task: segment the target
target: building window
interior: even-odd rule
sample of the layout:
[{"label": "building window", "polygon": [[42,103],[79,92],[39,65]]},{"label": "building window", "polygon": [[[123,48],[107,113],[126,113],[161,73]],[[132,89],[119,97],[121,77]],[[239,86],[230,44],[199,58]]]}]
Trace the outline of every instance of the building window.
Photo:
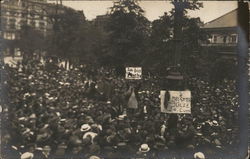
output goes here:
[{"label": "building window", "polygon": [[[6,27],[6,26],[7,25],[3,25],[1,26],[2,30],[8,29]],[[1,33],[1,32],[0,31],[0,33]],[[0,36],[1,36],[1,35],[0,34]]]},{"label": "building window", "polygon": [[39,22],[39,26],[41,30],[44,30],[45,26],[44,28],[45,25],[44,22]]},{"label": "building window", "polygon": [[15,34],[14,33],[10,33],[6,32],[5,34],[4,32],[4,39],[13,40],[15,39]]},{"label": "building window", "polygon": [[21,20],[20,23],[21,26],[27,25],[27,24],[26,20]]},{"label": "building window", "polygon": [[6,39],[7,39],[7,33],[4,32],[3,34],[3,38]]},{"label": "building window", "polygon": [[14,19],[9,19],[9,20],[11,23],[15,23],[16,20]]},{"label": "building window", "polygon": [[223,43],[226,43],[227,41],[227,36],[224,36],[223,39]]},{"label": "building window", "polygon": [[36,25],[35,21],[31,21],[31,23],[30,23],[32,27],[35,27],[35,23]]},{"label": "building window", "polygon": [[217,43],[217,36],[214,35],[213,40],[214,43]]},{"label": "building window", "polygon": [[2,22],[3,26],[7,24],[7,19],[6,18],[2,18]]},{"label": "building window", "polygon": [[15,38],[15,33],[12,33],[11,36],[11,40],[14,40]]},{"label": "building window", "polygon": [[44,18],[44,16],[42,15],[40,15],[40,19],[43,20]]},{"label": "building window", "polygon": [[15,12],[11,11],[9,12],[10,16],[15,16]]},{"label": "building window", "polygon": [[9,28],[12,29],[16,29],[16,24],[15,26],[16,20],[14,19],[10,19],[9,22]]},{"label": "building window", "polygon": [[16,28],[15,24],[10,24],[9,27],[11,29],[16,29]]},{"label": "building window", "polygon": [[236,35],[232,35],[231,39],[232,43],[236,43],[237,41],[236,42],[237,38],[236,40]]}]

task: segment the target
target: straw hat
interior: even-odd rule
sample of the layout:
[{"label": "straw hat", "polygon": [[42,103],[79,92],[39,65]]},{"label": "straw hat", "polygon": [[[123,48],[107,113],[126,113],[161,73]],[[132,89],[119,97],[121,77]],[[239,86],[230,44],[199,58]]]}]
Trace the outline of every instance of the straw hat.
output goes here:
[{"label": "straw hat", "polygon": [[29,118],[32,119],[36,119],[36,115],[34,113],[30,115]]},{"label": "straw hat", "polygon": [[139,149],[140,152],[146,152],[150,151],[150,149],[148,145],[149,144],[142,144],[140,148]]},{"label": "straw hat", "polygon": [[107,104],[111,104],[111,101],[107,101]]},{"label": "straw hat", "polygon": [[34,156],[34,154],[29,152],[26,152],[21,155],[21,159],[32,159]]},{"label": "straw hat", "polygon": [[218,122],[215,120],[213,120],[212,123],[213,126],[219,126]]},{"label": "straw hat", "polygon": [[201,152],[197,152],[194,154],[194,158],[197,159],[205,159],[205,155]]},{"label": "straw hat", "polygon": [[100,159],[100,157],[96,156],[90,156],[89,159]]},{"label": "straw hat", "polygon": [[91,129],[90,125],[88,124],[84,124],[82,125],[80,130],[83,132],[85,132]]},{"label": "straw hat", "polygon": [[98,134],[93,132],[92,132],[88,132],[84,134],[82,138],[84,139],[88,137],[90,137],[92,144],[94,139]]},{"label": "straw hat", "polygon": [[43,150],[47,151],[51,151],[51,147],[47,145],[43,147]]},{"label": "straw hat", "polygon": [[119,120],[125,120],[123,119],[127,116],[125,115],[120,115],[116,118]]},{"label": "straw hat", "polygon": [[221,143],[218,139],[215,139],[214,142],[216,145],[217,146],[223,145]]},{"label": "straw hat", "polygon": [[198,133],[200,132],[196,133],[196,135],[201,136],[202,136],[202,133]]}]

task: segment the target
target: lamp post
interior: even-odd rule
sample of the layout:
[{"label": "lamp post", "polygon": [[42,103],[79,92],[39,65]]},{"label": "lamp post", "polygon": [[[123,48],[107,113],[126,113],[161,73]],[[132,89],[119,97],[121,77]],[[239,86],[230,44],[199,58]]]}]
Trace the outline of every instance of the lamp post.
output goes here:
[{"label": "lamp post", "polygon": [[166,71],[167,77],[166,75],[164,79],[165,81],[163,87],[164,90],[179,90],[183,89],[183,81],[184,79],[181,71],[181,67],[180,63],[181,59],[181,53],[183,44],[182,39],[182,29],[183,23],[184,9],[184,5],[182,0],[175,0],[173,1],[174,9],[174,28],[173,33],[174,33],[173,37],[174,51],[174,57],[172,60],[174,61],[173,66],[167,68]]},{"label": "lamp post", "polygon": [[[182,43],[182,30],[183,22],[182,24],[184,13],[184,5],[182,0],[175,0],[173,1],[174,9],[174,29],[173,33],[174,33],[173,37],[174,49],[174,59],[173,57],[174,62],[173,63],[174,65],[166,69],[166,75],[163,82],[164,84],[162,89],[167,92],[166,93],[164,100],[164,105],[167,104],[170,97],[170,95],[168,91],[183,91],[184,89],[184,78],[181,71],[181,67],[180,63],[181,59]],[[171,113],[168,117],[167,119],[168,127],[170,131],[170,135],[173,140],[174,141],[175,141],[178,119],[178,115],[176,114]],[[169,106],[164,106],[167,107]]]},{"label": "lamp post", "polygon": [[181,56],[182,42],[182,29],[183,23],[184,9],[184,5],[182,1],[183,0],[174,0],[173,4],[174,6],[174,35],[173,40],[174,38],[175,52],[174,61],[175,67],[180,64]]}]

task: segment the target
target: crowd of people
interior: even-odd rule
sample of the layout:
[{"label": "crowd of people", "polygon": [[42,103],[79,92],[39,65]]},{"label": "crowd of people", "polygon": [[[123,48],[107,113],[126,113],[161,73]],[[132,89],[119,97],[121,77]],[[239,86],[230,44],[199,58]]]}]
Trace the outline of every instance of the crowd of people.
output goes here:
[{"label": "crowd of people", "polygon": [[[2,145],[1,152],[6,158],[37,159],[51,158],[56,159],[62,158],[77,159],[96,159],[100,158],[109,159],[132,158],[136,159],[143,158],[193,158],[195,152],[202,151],[206,158],[212,158],[226,150],[228,155],[234,158],[234,150],[237,151],[239,129],[237,128],[238,116],[237,110],[239,106],[236,85],[235,81],[227,80],[212,86],[208,82],[197,77],[190,77],[187,81],[187,88],[192,92],[191,109],[192,114],[167,114],[161,112],[159,95],[161,88],[157,77],[144,77],[140,80],[128,80],[116,75],[112,69],[93,69],[89,67],[81,66],[68,70],[58,67],[48,67],[35,60],[31,60],[25,63],[20,63],[14,68],[4,65],[2,70],[1,99],[1,125]],[[133,110],[129,106],[129,99],[133,92],[137,100],[136,106]],[[170,122],[174,117],[176,121],[176,127]]]}]

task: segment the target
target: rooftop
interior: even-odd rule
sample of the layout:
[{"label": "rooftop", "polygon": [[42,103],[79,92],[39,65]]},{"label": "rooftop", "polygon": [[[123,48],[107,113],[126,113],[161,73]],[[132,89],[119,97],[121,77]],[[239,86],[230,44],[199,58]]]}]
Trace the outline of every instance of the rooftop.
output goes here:
[{"label": "rooftop", "polygon": [[221,28],[236,27],[237,25],[237,9],[233,10],[213,20],[204,24],[205,25],[201,28],[209,29],[212,28]]}]

